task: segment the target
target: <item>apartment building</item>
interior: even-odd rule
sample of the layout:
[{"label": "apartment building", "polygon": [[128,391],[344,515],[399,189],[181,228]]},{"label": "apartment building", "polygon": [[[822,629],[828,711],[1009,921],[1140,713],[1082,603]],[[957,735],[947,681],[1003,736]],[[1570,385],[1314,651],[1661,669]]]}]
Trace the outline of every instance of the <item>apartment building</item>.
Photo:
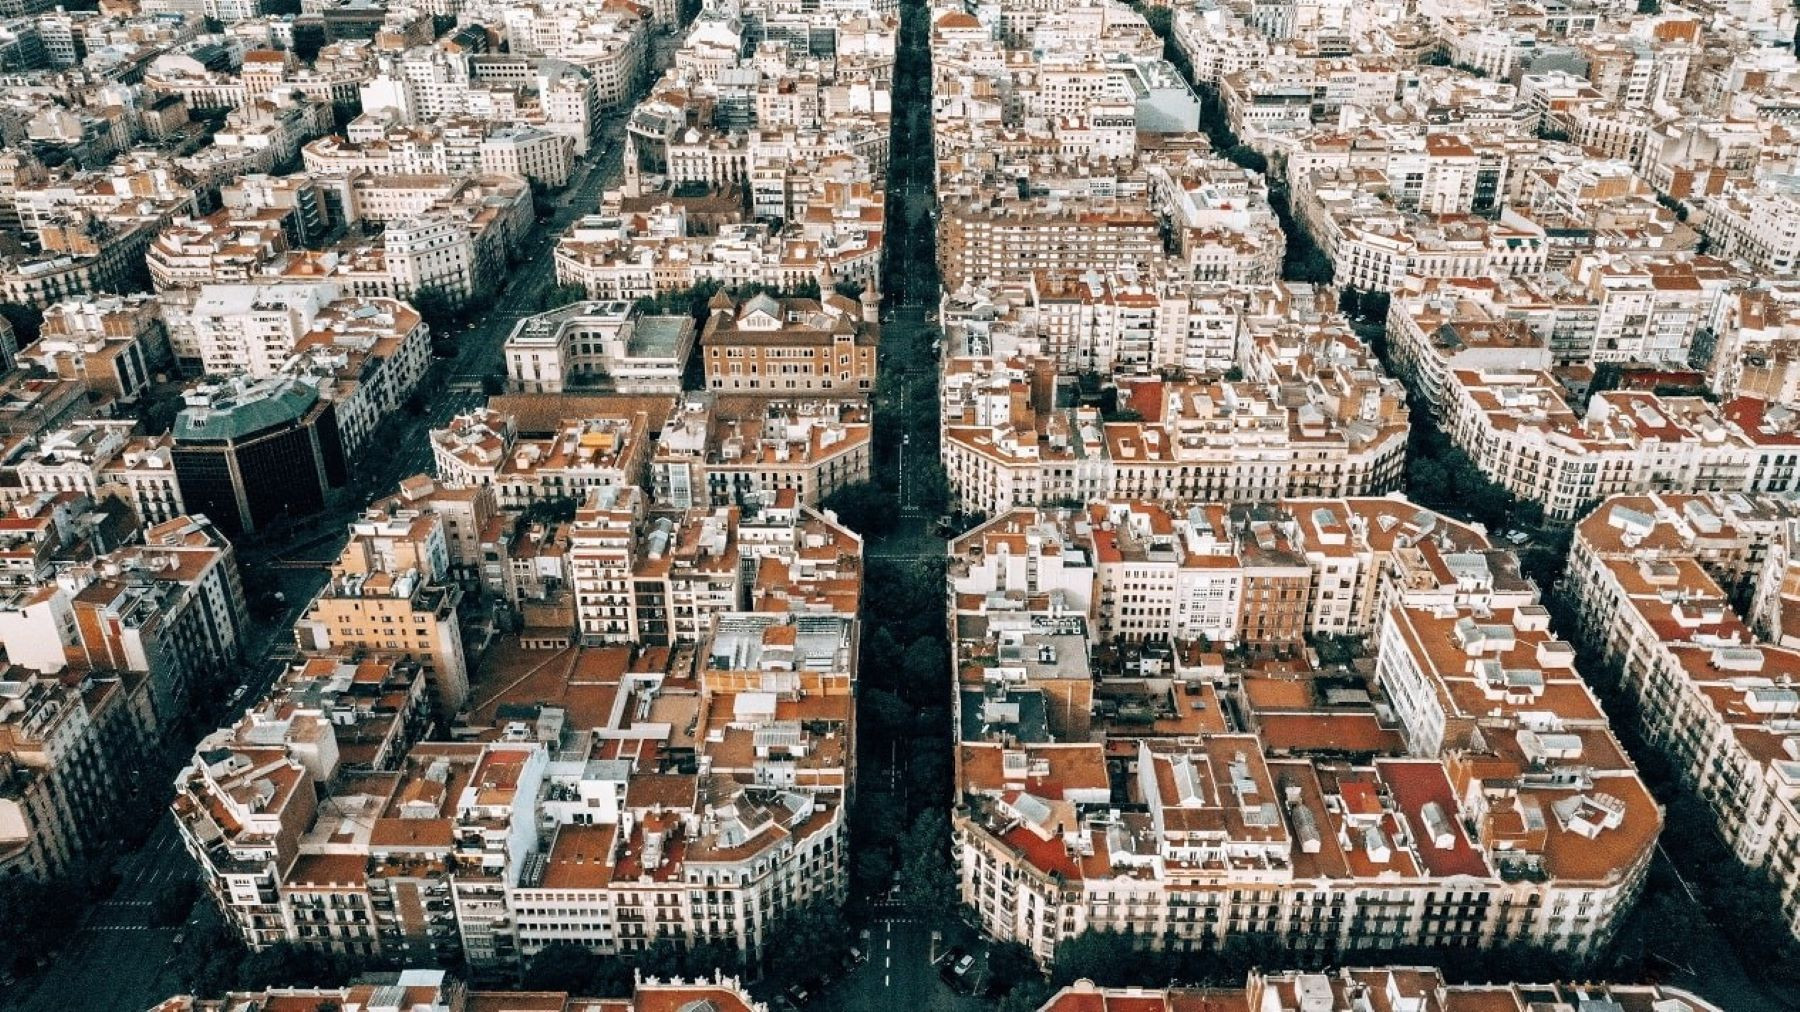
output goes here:
[{"label": "apartment building", "polygon": [[1381,493],[1398,485],[1405,440],[1405,407],[1392,382],[1375,376],[1371,396],[1336,397],[1317,394],[1303,406],[1284,402],[1278,391],[1286,387],[1273,377],[1260,382],[1135,380],[1119,386],[1120,403],[1141,420],[1106,422],[1094,408],[1052,409],[1053,385],[1030,381],[1031,366],[1017,361],[995,368],[985,360],[947,359],[942,387],[944,430],[941,452],[954,496],[963,509],[994,515],[1018,505],[1082,502],[1098,496],[1254,502],[1299,495],[1357,495]]},{"label": "apartment building", "polygon": [[[174,808],[187,846],[232,924],[257,949],[282,940],[341,952],[413,959],[464,959],[471,966],[513,971],[547,945],[574,941],[608,954],[641,951],[660,939],[730,938],[755,959],[778,913],[816,898],[840,900],[845,886],[845,800],[851,785],[854,620],[846,617],[722,615],[703,650],[661,658],[687,667],[632,664],[627,649],[569,650],[559,683],[502,689],[468,714],[482,741],[411,744],[389,732],[389,762],[357,766],[347,761],[342,730],[275,696],[208,740],[181,776]],[[704,773],[655,757],[677,735],[693,742]],[[527,651],[518,662],[535,668],[545,658]],[[394,711],[376,710],[370,720],[398,721]],[[594,705],[596,691],[622,705]]]},{"label": "apartment building", "polygon": [[1400,209],[1380,197],[1391,189],[1387,176],[1376,169],[1317,170],[1295,180],[1295,216],[1333,263],[1335,284],[1365,291],[1391,292],[1427,278],[1497,275],[1506,276],[1542,273],[1550,253],[1544,227],[1513,209],[1502,210],[1496,220],[1461,214],[1424,215]]},{"label": "apartment building", "polygon": [[[1430,343],[1465,345],[1450,356],[1452,361],[1479,362],[1479,346],[1510,335],[1514,365],[1631,363],[1686,368],[1702,335],[1720,335],[1729,343],[1734,329],[1730,317],[1739,295],[1756,285],[1753,275],[1711,257],[1644,254],[1586,254],[1575,257],[1563,273],[1542,279],[1430,278],[1394,295],[1390,311],[1394,352],[1419,371],[1420,382],[1440,386],[1443,365],[1422,351]],[[1445,342],[1445,327],[1457,331],[1457,342]],[[1462,334],[1472,326],[1479,332],[1472,340]]]},{"label": "apartment building", "polygon": [[[383,661],[354,662],[327,655],[300,659],[276,681],[270,696],[200,742],[193,763],[178,774],[173,809],[184,846],[199,868],[201,880],[228,921],[254,949],[290,938],[313,941],[360,936],[366,941],[346,951],[379,952],[365,943],[377,930],[366,899],[340,887],[333,902],[289,904],[282,891],[287,871],[302,861],[304,848],[318,853],[322,840],[307,838],[320,818],[328,819],[334,807],[320,803],[319,788],[356,772],[375,777],[395,768],[424,727],[429,707],[419,666]],[[423,892],[408,895],[423,914]],[[348,793],[344,804],[364,804],[356,794]]]},{"label": "apartment building", "polygon": [[[290,216],[276,207],[248,214],[225,207],[211,215],[196,219],[179,219],[160,230],[145,255],[152,285],[169,306],[187,307],[195,296],[189,295],[207,284],[246,284],[260,274],[272,269],[293,241],[284,223]],[[176,320],[170,322],[178,359],[191,360],[199,358],[191,337],[184,343]]]},{"label": "apartment building", "polygon": [[77,860],[116,832],[117,807],[124,802],[130,773],[154,754],[160,722],[149,700],[148,678],[141,672],[84,671],[75,681],[10,665],[0,681],[0,869],[7,875],[43,880],[74,872]]},{"label": "apartment building", "polygon": [[[1795,774],[1786,729],[1796,706],[1792,685],[1800,654],[1753,631],[1738,610],[1751,600],[1748,585],[1766,574],[1758,557],[1774,560],[1796,513],[1787,497],[1668,493],[1610,496],[1577,524],[1567,580],[1585,633],[1641,709],[1646,738],[1662,750],[1715,816],[1719,834],[1744,865],[1765,872],[1792,930],[1800,933],[1800,894],[1793,872],[1800,849],[1800,831],[1791,784]],[[1767,575],[1780,583],[1783,566],[1773,561]]]},{"label": "apartment building", "polygon": [[[203,517],[183,516],[145,528],[143,540],[80,560],[64,559],[61,576],[53,582],[46,571],[31,572],[33,554],[21,540],[13,542],[15,579],[8,591],[11,603],[0,626],[0,637],[12,662],[48,674],[89,671],[114,673],[134,683],[142,681],[145,733],[184,718],[193,693],[226,676],[241,662],[248,615],[234,551],[221,532]],[[15,518],[24,520],[45,514],[16,509]],[[52,553],[59,547],[54,539],[45,547]]]},{"label": "apartment building", "polygon": [[169,435],[154,437],[133,437],[127,440],[118,453],[101,467],[97,489],[130,505],[138,519],[145,524],[156,524],[173,519],[187,512],[173,458],[173,440]]},{"label": "apartment building", "polygon": [[[459,1008],[507,1009],[522,1001],[545,1012],[576,1012],[603,1006],[639,1012],[704,1005],[722,1012],[767,1012],[768,1006],[755,1000],[737,978],[720,974],[695,980],[645,978],[635,982],[630,994],[586,997],[557,992],[525,992],[471,989],[439,969],[405,969],[397,972],[369,975],[368,981],[340,987],[306,987],[274,986],[259,992],[234,991],[217,1000],[184,995],[173,996],[155,1007],[153,1012],[222,1012],[250,1006],[267,1008],[291,1001],[314,1009],[322,1004],[341,1008],[378,1009],[387,1001],[406,1001],[409,1012],[454,1012]],[[1693,1006],[1692,1012],[1711,1012],[1710,1008]]]},{"label": "apartment building", "polygon": [[389,499],[350,524],[350,539],[331,567],[331,577],[294,628],[302,648],[320,651],[367,651],[370,655],[418,663],[441,713],[454,713],[464,704],[469,692],[469,672],[457,609],[462,590],[449,580],[449,552],[442,519],[436,513],[411,509]]},{"label": "apartment building", "polygon": [[1097,500],[1083,509],[1014,508],[952,543],[952,592],[966,609],[985,598],[988,612],[1002,609],[1001,601],[1087,617],[1096,640],[1148,644],[1240,644],[1266,650],[1293,649],[1302,638],[1369,637],[1376,632],[1385,605],[1383,573],[1405,585],[1409,599],[1434,605],[1528,605],[1536,592],[1509,554],[1496,549],[1475,529],[1423,512],[1397,496],[1287,499],[1261,507],[1119,499]]},{"label": "apartment building", "polygon": [[1700,199],[1706,213],[1701,229],[1719,255],[1743,259],[1759,272],[1779,274],[1791,271],[1800,260],[1800,190],[1793,176],[1781,175],[1738,181]]},{"label": "apartment building", "polygon": [[1127,272],[1115,275],[1092,270],[1064,273],[1040,271],[1018,284],[969,285],[945,295],[941,311],[951,354],[982,355],[1003,359],[1020,355],[1048,357],[1061,372],[1141,373],[1172,368],[1200,373],[1223,372],[1236,365],[1244,317],[1244,289],[1232,283],[1161,278],[1149,273]]},{"label": "apartment building", "polygon": [[336,410],[340,439],[347,455],[360,456],[380,422],[407,406],[431,364],[430,331],[419,312],[406,302],[383,298],[351,298],[330,302],[313,318],[311,328],[294,343],[293,356],[282,368],[285,373],[305,378],[332,399]]},{"label": "apartment building", "polygon": [[684,397],[665,421],[650,462],[651,485],[658,503],[684,508],[700,505],[739,505],[778,493],[790,493],[807,506],[815,506],[843,485],[870,480],[873,436],[869,407],[862,401],[802,400],[786,401],[698,394]]},{"label": "apartment building", "polygon": [[330,134],[308,142],[299,152],[306,172],[330,175],[366,172],[378,175],[447,173],[521,177],[549,188],[566,186],[576,157],[571,137],[526,124],[504,124],[477,117],[460,116],[437,122],[403,125],[391,124],[365,114],[350,123],[343,137]]},{"label": "apartment building", "polygon": [[89,297],[60,302],[45,308],[38,338],[25,358],[61,378],[82,381],[96,394],[123,404],[133,404],[138,396],[169,363],[169,349],[156,297],[143,295]]},{"label": "apartment building", "polygon": [[[1094,681],[1093,732],[1073,739],[1054,732],[1055,701],[1024,687],[968,633],[956,641],[960,715],[953,853],[965,902],[984,930],[1049,958],[1059,942],[1089,929],[1128,931],[1150,947],[1178,951],[1215,947],[1228,936],[1257,934],[1303,950],[1342,954],[1366,946],[1425,944],[1476,947],[1522,942],[1578,953],[1605,942],[1642,882],[1661,823],[1661,812],[1608,729],[1597,702],[1568,664],[1573,649],[1553,638],[1528,583],[1521,604],[1498,607],[1474,594],[1474,564],[1435,547],[1436,516],[1387,500],[1390,513],[1371,529],[1392,530],[1403,511],[1417,540],[1393,556],[1421,552],[1418,569],[1385,568],[1370,575],[1376,676],[1332,676],[1303,664],[1237,667],[1182,649]],[[1303,626],[1313,577],[1300,538],[1250,514],[1241,637],[1288,624],[1285,593],[1300,597],[1295,623]],[[1146,565],[1178,551],[1154,516],[1130,508],[1108,534],[1134,543],[1113,565]],[[1154,606],[1180,599],[1147,572],[1131,574]],[[958,595],[952,585],[955,614],[994,613],[995,598]],[[1377,699],[1404,714],[1398,731],[1374,717]],[[1339,520],[1319,532],[1342,537],[1348,525]],[[1296,573],[1284,584],[1282,552]],[[1414,600],[1410,574],[1425,576]]]},{"label": "apartment building", "polygon": [[293,353],[300,338],[311,331],[320,312],[342,295],[338,285],[319,282],[263,284],[208,284],[200,288],[190,316],[200,368],[206,373],[227,374],[241,371],[255,378],[275,376]]},{"label": "apartment building", "polygon": [[1493,982],[1475,985],[1447,985],[1440,970],[1429,967],[1348,967],[1325,973],[1257,971],[1250,974],[1243,987],[1196,989],[1145,987],[1100,988],[1085,979],[1063,989],[1049,999],[1039,1012],[1117,1012],[1146,1003],[1163,1010],[1215,1006],[1222,1009],[1302,1009],[1308,1012],[1346,1012],[1369,1007],[1462,1009],[1478,1008],[1501,1012],[1522,1012],[1545,1007],[1646,1007],[1668,1012],[1716,1012],[1717,1007],[1686,990],[1662,984],[1555,984],[1539,985]]},{"label": "apartment building", "polygon": [[580,286],[595,299],[645,299],[712,281],[728,289],[760,284],[787,291],[809,283],[828,288],[838,281],[864,285],[878,282],[883,250],[880,226],[885,213],[877,193],[850,216],[837,217],[829,207],[812,206],[790,212],[788,199],[768,212],[771,217],[800,219],[780,228],[766,221],[734,221],[706,228],[687,219],[684,208],[660,206],[641,217],[586,216],[559,239],[555,252],[558,283]]},{"label": "apartment building", "polygon": [[1597,501],[1619,493],[1670,490],[1755,492],[1781,490],[1791,485],[1793,452],[1785,432],[1762,424],[1761,411],[1733,414],[1700,397],[1662,396],[1640,391],[1609,391],[1591,396],[1584,414],[1575,414],[1548,373],[1529,371],[1463,369],[1451,373],[1442,408],[1445,432],[1469,453],[1481,470],[1516,496],[1542,504],[1546,519],[1559,524],[1572,523]]},{"label": "apartment building", "polygon": [[501,509],[521,508],[539,500],[581,500],[592,488],[634,485],[641,481],[650,456],[649,412],[629,398],[600,398],[581,418],[567,419],[541,435],[520,433],[512,417],[490,408],[455,417],[446,428],[430,431],[438,480],[451,487],[491,486]]},{"label": "apartment building", "polygon": [[578,511],[567,531],[567,576],[577,637],[584,643],[696,644],[705,641],[719,615],[741,611],[854,615],[861,595],[860,540],[846,528],[801,503],[791,489],[746,496],[739,505],[647,506],[641,488],[596,489]]},{"label": "apartment building", "polygon": [[1091,270],[1112,274],[1146,270],[1159,262],[1165,251],[1157,220],[1150,211],[1108,200],[1070,201],[1056,207],[1039,200],[1037,207],[1023,201],[997,207],[986,199],[963,200],[945,196],[938,242],[939,269],[945,286],[954,290],[967,282],[1024,280],[1037,270],[1064,272]]}]

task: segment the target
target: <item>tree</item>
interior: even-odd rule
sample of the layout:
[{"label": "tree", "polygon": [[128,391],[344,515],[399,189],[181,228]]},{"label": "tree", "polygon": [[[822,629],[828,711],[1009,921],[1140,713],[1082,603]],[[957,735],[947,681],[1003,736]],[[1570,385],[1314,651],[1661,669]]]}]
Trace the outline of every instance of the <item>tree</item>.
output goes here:
[{"label": "tree", "polygon": [[1052,987],[1041,979],[1022,981],[1004,993],[997,1007],[997,1012],[1038,1012],[1054,993]]},{"label": "tree", "polygon": [[0,315],[13,330],[17,346],[22,348],[38,339],[43,317],[42,311],[33,306],[17,303],[0,303]]},{"label": "tree", "polygon": [[568,496],[557,496],[531,501],[521,513],[521,520],[525,523],[549,524],[566,523],[572,521],[580,505],[580,499]]},{"label": "tree", "polygon": [[877,625],[872,632],[862,639],[861,669],[869,672],[891,670],[899,663],[902,656],[901,647],[891,631],[884,625]]},{"label": "tree", "polygon": [[183,990],[202,997],[217,997],[238,985],[243,964],[248,954],[237,934],[219,921],[216,916],[205,919],[203,923],[190,930],[189,942],[175,951],[175,969]]},{"label": "tree", "polygon": [[768,937],[780,941],[765,947],[765,966],[771,981],[781,987],[802,983],[817,975],[821,968],[838,964],[847,952],[852,934],[838,906],[823,899],[815,899],[807,904],[789,909],[777,917],[770,927]]},{"label": "tree", "polygon": [[874,687],[859,694],[859,733],[865,735],[867,740],[886,742],[905,736],[911,727],[912,709],[894,693]]},{"label": "tree", "polygon": [[948,822],[942,809],[934,807],[920,813],[900,845],[902,856],[900,901],[910,914],[932,921],[948,916],[959,903],[957,882],[948,862]]},{"label": "tree", "polygon": [[198,896],[198,887],[194,879],[183,876],[175,879],[163,886],[152,901],[150,920],[154,927],[174,927],[182,924],[187,920]]},{"label": "tree", "polygon": [[273,986],[328,986],[337,984],[365,968],[361,960],[350,956],[288,942],[281,942],[267,948],[249,953],[241,962],[236,987],[245,990],[261,990]]},{"label": "tree", "polygon": [[1131,983],[1143,983],[1138,978],[1138,970],[1141,959],[1140,952],[1129,937],[1120,933],[1090,929],[1057,945],[1053,963],[1052,984],[1060,988],[1080,979],[1089,979],[1102,986],[1121,986]]},{"label": "tree", "polygon": [[908,647],[903,664],[903,686],[934,685],[948,678],[948,661],[943,640],[922,637],[916,640]]},{"label": "tree", "polygon": [[895,511],[892,497],[870,482],[856,482],[841,486],[823,499],[821,505],[837,514],[839,521],[865,537],[879,537],[891,531],[894,525]]},{"label": "tree", "polygon": [[948,511],[951,494],[948,476],[942,464],[934,460],[916,480],[915,504],[928,514],[937,515]]},{"label": "tree", "polygon": [[1638,0],[1636,10],[1639,15],[1655,15],[1662,13],[1662,6],[1660,0]]},{"label": "tree", "polygon": [[435,329],[446,328],[456,321],[456,303],[446,291],[436,286],[423,286],[413,292],[410,301],[428,325]]},{"label": "tree", "polygon": [[1268,164],[1265,156],[1246,144],[1239,143],[1233,145],[1224,152],[1224,158],[1244,168],[1263,174],[1267,174]]},{"label": "tree", "polygon": [[1046,987],[1047,983],[1043,973],[1031,951],[1025,946],[1016,942],[1000,942],[992,946],[988,952],[986,968],[990,994],[1009,995],[1019,987],[1031,985]]},{"label": "tree", "polygon": [[0,968],[21,972],[29,968],[36,957],[61,944],[76,931],[81,904],[68,902],[68,894],[81,888],[76,882],[61,879],[42,882],[22,877],[10,877],[0,881]]},{"label": "tree", "polygon": [[647,976],[653,976],[665,980],[677,977],[691,980],[713,976],[716,971],[736,972],[740,967],[743,958],[736,946],[722,942],[702,939],[687,944],[668,937],[659,937],[636,961],[637,969]]},{"label": "tree", "polygon": [[1361,291],[1354,286],[1345,286],[1339,293],[1338,309],[1345,316],[1352,319],[1360,318],[1361,306]]},{"label": "tree", "polygon": [[858,795],[853,814],[853,830],[870,843],[886,847],[901,839],[905,831],[905,814],[894,794],[862,790]]},{"label": "tree", "polygon": [[589,296],[584,286],[577,284],[556,284],[547,288],[539,300],[540,311],[547,311],[587,300]]},{"label": "tree", "polygon": [[620,960],[602,956],[579,944],[568,942],[548,945],[539,951],[527,964],[521,977],[521,986],[527,990],[540,991],[561,991],[580,994],[607,995],[628,993],[634,982],[630,967]]},{"label": "tree", "polygon": [[895,871],[892,855],[887,849],[867,842],[853,850],[854,856],[851,870],[853,893],[863,897],[875,897],[885,890]]},{"label": "tree", "polygon": [[1328,284],[1333,280],[1334,272],[1330,259],[1320,250],[1309,242],[1304,252],[1292,262],[1284,272],[1285,279],[1316,284]]},{"label": "tree", "polygon": [[[952,789],[952,767],[950,749],[944,746],[947,742],[947,736],[941,736],[939,742],[916,745],[907,765],[909,797],[920,808],[943,803],[942,799],[949,797]],[[948,728],[947,720],[940,726]]]}]

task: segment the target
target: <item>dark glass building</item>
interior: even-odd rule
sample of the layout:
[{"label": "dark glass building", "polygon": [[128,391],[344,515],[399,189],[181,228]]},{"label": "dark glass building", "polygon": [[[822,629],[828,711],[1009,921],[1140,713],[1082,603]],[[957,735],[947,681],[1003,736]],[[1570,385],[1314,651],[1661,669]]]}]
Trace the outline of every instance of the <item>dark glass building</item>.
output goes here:
[{"label": "dark glass building", "polygon": [[198,386],[187,393],[187,406],[177,417],[173,430],[173,463],[186,508],[207,515],[219,528],[232,535],[255,531],[283,516],[307,516],[322,509],[328,489],[342,486],[347,475],[334,404],[320,398],[315,388],[290,377],[254,381],[243,379]]}]

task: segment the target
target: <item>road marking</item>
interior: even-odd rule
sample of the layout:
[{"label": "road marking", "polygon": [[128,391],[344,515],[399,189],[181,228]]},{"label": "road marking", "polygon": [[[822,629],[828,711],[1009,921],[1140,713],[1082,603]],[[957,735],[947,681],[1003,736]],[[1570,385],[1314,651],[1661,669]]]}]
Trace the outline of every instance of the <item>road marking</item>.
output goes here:
[{"label": "road marking", "polygon": [[891,969],[891,956],[884,958],[884,968]]},{"label": "road marking", "polygon": [[887,975],[884,974],[884,987],[891,986],[891,978]]},{"label": "road marking", "polygon": [[886,943],[886,948],[891,950],[891,928],[890,931],[890,937],[887,938]]}]

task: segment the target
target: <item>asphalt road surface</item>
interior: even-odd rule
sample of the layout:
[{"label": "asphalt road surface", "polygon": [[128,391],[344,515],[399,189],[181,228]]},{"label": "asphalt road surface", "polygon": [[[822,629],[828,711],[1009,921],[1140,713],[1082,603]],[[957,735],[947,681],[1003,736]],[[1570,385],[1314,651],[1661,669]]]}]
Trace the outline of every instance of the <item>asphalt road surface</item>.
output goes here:
[{"label": "asphalt road surface", "polygon": [[556,209],[548,221],[537,222],[524,241],[522,262],[514,267],[492,308],[456,335],[461,352],[452,368],[452,386],[479,383],[483,376],[504,370],[501,350],[506,337],[521,318],[536,314],[542,293],[555,283],[553,251],[556,239],[580,216],[597,212],[603,191],[618,180],[621,171],[625,118],[616,113],[605,120],[593,153],[583,162],[573,184],[555,199]]},{"label": "asphalt road surface", "polygon": [[27,981],[12,992],[22,1012],[64,1012],[73,1008],[91,1012],[140,1012],[173,991],[178,983],[169,965],[179,929],[151,927],[149,922],[153,899],[171,880],[192,875],[192,866],[181,847],[170,816],[164,815],[142,849],[121,858],[115,865],[123,880],[110,899],[94,907],[79,934],[59,953],[52,956],[49,966],[26,994]]},{"label": "asphalt road surface", "polygon": [[870,924],[868,937],[859,943],[868,960],[807,1003],[806,1012],[973,1012],[988,1007],[978,1000],[955,993],[940,979],[934,959],[942,956],[946,945],[933,942],[931,929],[884,905],[877,908],[877,918]]}]

